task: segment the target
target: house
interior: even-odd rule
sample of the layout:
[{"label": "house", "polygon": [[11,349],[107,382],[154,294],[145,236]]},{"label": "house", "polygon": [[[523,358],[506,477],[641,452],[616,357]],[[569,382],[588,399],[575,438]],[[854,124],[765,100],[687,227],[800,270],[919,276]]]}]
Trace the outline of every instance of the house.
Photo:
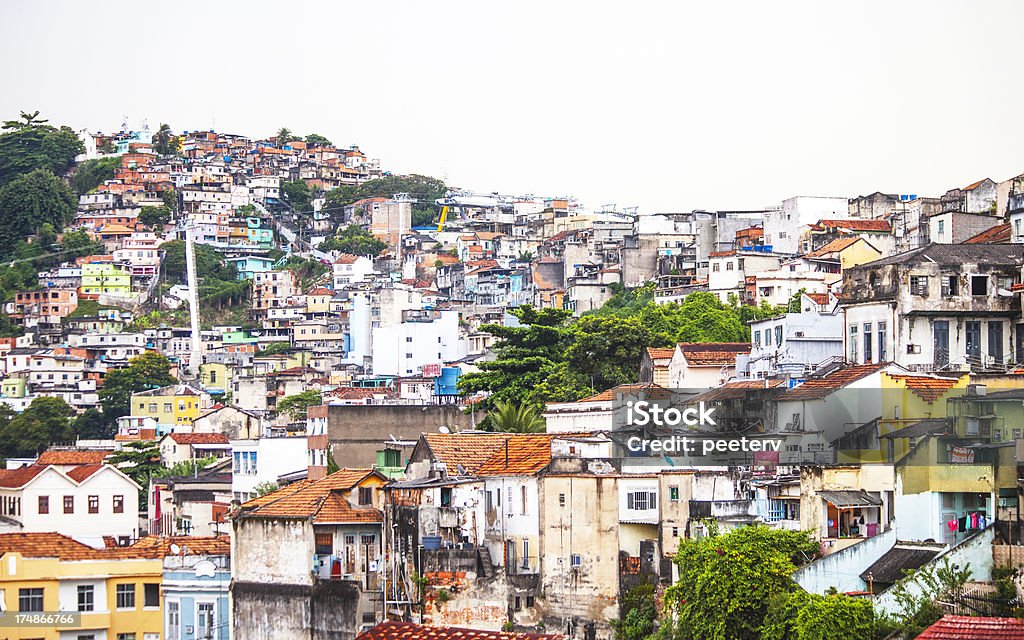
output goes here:
[{"label": "house", "polygon": [[161,438],[159,446],[162,464],[167,467],[171,467],[179,463],[213,456],[218,458],[229,457],[231,453],[231,446],[226,435],[218,433],[173,432]]},{"label": "house", "polygon": [[10,470],[0,470],[0,515],[5,516],[6,530],[21,532],[60,531],[77,539],[100,545],[104,536],[111,536],[126,543],[139,537],[139,485],[117,468],[107,464],[91,463],[68,467],[36,464]]},{"label": "house", "polygon": [[[342,469],[318,481],[301,481],[242,504],[232,521],[232,544],[233,570],[231,590],[233,637],[297,640],[329,631],[355,635],[361,624],[376,622],[379,604],[372,596],[380,591],[383,543],[382,487],[387,479],[371,469]],[[268,605],[278,612],[270,618],[265,615]]]},{"label": "house", "polygon": [[621,408],[631,401],[649,400],[668,400],[672,395],[669,389],[653,383],[620,385],[574,402],[556,403],[548,403],[543,415],[548,433],[564,434],[573,433],[588,433],[610,431],[625,424],[625,416]]},{"label": "house", "polygon": [[149,498],[148,521],[151,533],[162,537],[173,536],[217,536],[229,534],[229,516],[232,500],[231,486],[230,459],[224,458],[211,465],[184,475],[151,477],[148,489]]},{"label": "house", "polygon": [[231,440],[232,470],[232,491],[234,499],[242,501],[256,498],[258,489],[286,484],[282,478],[306,472],[308,465],[308,447],[305,433],[291,435],[276,429],[265,433]]},{"label": "house", "polygon": [[460,334],[458,311],[410,310],[402,313],[402,322],[393,325],[375,327],[372,334],[373,373],[377,375],[392,375],[407,376],[421,372],[425,365],[440,364],[460,359],[467,354],[467,344]]},{"label": "house", "polygon": [[266,257],[249,255],[230,258],[226,258],[226,262],[234,266],[236,270],[238,280],[254,279],[256,273],[263,273],[272,270],[274,264],[274,260]]},{"label": "house", "polygon": [[801,378],[816,368],[843,357],[843,319],[834,306],[825,310],[820,310],[819,303],[828,300],[829,294],[805,294],[801,295],[801,312],[784,314],[769,318],[749,321],[752,343],[746,376],[754,378],[774,377],[780,375]]},{"label": "house", "polygon": [[111,263],[99,262],[82,264],[82,282],[80,290],[81,295],[95,298],[102,294],[106,294],[123,298],[132,298],[132,292],[131,287],[132,277],[130,273]]},{"label": "house", "polygon": [[669,386],[674,389],[688,388],[695,389],[716,387],[736,376],[738,359],[749,356],[751,349],[751,343],[678,343],[669,366]]},{"label": "house", "polygon": [[78,612],[82,615],[77,623],[59,628],[33,627],[11,628],[7,637],[22,638],[118,638],[157,639],[163,637],[162,556],[151,546],[132,547],[94,548],[61,533],[0,533],[0,592],[5,593],[5,608],[8,613]]},{"label": "house", "polygon": [[178,384],[133,394],[130,405],[133,416],[150,417],[156,420],[160,433],[167,433],[173,430],[189,427],[194,419],[198,418],[202,409],[208,408],[211,404],[210,396],[207,392],[187,384]]},{"label": "house", "polygon": [[[1020,316],[1020,299],[1010,291],[1020,279],[1021,266],[1024,261],[1024,246],[1012,244],[985,245],[981,244],[930,245],[854,267],[844,273],[842,308],[845,314],[844,353],[851,362],[864,363],[892,361],[914,370],[1005,370],[1010,362],[1021,359],[1024,326],[1016,323]],[[1015,344],[1018,354],[1010,349]]]},{"label": "house", "polygon": [[1019,640],[1024,639],[1024,621],[1017,618],[1008,618],[973,616],[964,616],[947,614],[930,626],[917,636],[917,640]]},{"label": "house", "polygon": [[929,221],[930,242],[938,244],[960,244],[977,235],[1003,225],[1003,219],[986,213],[970,213],[958,211],[947,211],[932,216]]},{"label": "house", "polygon": [[647,347],[641,358],[638,382],[653,384],[665,387],[669,387],[669,374],[670,364],[675,352],[674,348],[663,348]]},{"label": "house", "polygon": [[157,541],[164,547],[162,580],[164,629],[167,640],[188,637],[187,630],[192,627],[195,639],[228,640],[230,627],[229,585],[231,578],[230,553],[230,540],[228,536],[206,537],[147,538],[139,542]]}]

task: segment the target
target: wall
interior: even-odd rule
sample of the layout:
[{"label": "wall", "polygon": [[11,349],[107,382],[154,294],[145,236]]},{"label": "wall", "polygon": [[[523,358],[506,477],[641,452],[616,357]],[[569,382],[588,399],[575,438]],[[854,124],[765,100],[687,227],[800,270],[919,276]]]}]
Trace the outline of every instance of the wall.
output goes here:
[{"label": "wall", "polygon": [[232,639],[237,640],[353,640],[358,630],[357,608],[360,593],[354,583],[343,581],[325,581],[307,585],[243,582],[237,581],[232,584]]},{"label": "wall", "polygon": [[866,590],[866,585],[858,575],[869,567],[894,546],[897,540],[896,529],[891,529],[883,533],[831,554],[799,569],[793,574],[793,578],[802,588],[811,593],[824,594],[831,586],[842,592]]},{"label": "wall", "polygon": [[[993,561],[991,549],[995,530],[994,526],[991,526],[958,545],[936,556],[926,567],[942,566],[947,560],[951,565],[958,565],[962,568],[969,566],[971,570],[970,581],[990,581],[992,576]],[[900,608],[894,593],[895,585],[877,596],[874,601],[875,609],[882,613],[894,614],[899,612]],[[921,582],[910,576],[902,581],[909,592],[916,595],[925,592]]]}]

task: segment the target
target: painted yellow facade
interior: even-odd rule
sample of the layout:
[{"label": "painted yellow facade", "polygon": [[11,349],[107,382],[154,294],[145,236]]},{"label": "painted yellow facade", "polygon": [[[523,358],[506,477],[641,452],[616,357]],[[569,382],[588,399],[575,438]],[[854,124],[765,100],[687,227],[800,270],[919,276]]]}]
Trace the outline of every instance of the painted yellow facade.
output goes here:
[{"label": "painted yellow facade", "polygon": [[201,414],[203,396],[194,389],[185,385],[171,385],[163,388],[133,394],[130,407],[131,415],[138,417],[151,417],[162,427],[190,425]]},{"label": "painted yellow facade", "polygon": [[[82,612],[80,625],[56,628],[42,627],[9,627],[2,630],[2,636],[11,640],[32,639],[55,640],[77,633],[81,635],[95,634],[98,638],[104,630],[107,638],[114,640],[121,634],[133,634],[137,640],[143,640],[146,634],[156,634],[157,639],[162,637],[163,618],[161,590],[162,564],[161,559],[141,558],[104,559],[100,552],[95,559],[69,560],[54,558],[24,557],[21,552],[7,552],[0,559],[0,588],[9,614],[19,611],[20,595],[39,592],[27,590],[42,590],[42,608],[44,612],[75,611],[79,609],[79,586],[92,586],[92,612]],[[125,593],[118,598],[119,585],[133,585],[134,602],[128,607],[129,596]],[[151,600],[156,606],[147,606],[147,592]]]},{"label": "painted yellow facade", "polygon": [[200,367],[200,379],[203,386],[208,389],[218,389],[229,390],[231,387],[231,379],[232,367],[221,363],[203,363]]}]

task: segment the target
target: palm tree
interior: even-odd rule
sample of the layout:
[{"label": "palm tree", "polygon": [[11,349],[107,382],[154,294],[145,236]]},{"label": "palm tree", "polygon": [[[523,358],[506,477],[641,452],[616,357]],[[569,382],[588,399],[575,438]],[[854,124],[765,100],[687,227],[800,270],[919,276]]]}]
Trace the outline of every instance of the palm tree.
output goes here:
[{"label": "palm tree", "polygon": [[157,153],[161,155],[168,155],[172,154],[174,150],[173,145],[173,138],[170,126],[166,123],[162,123],[152,140],[155,145]]},{"label": "palm tree", "polygon": [[516,405],[509,402],[499,400],[494,402],[494,409],[488,414],[488,418],[496,431],[511,433],[545,433],[545,421],[538,411],[536,406],[523,403]]},{"label": "palm tree", "polygon": [[48,119],[38,119],[40,112],[37,110],[30,114],[24,111],[20,112],[20,116],[21,120],[10,120],[3,123],[2,129],[22,129],[34,127],[48,122]]},{"label": "palm tree", "polygon": [[276,137],[276,143],[279,148],[283,148],[283,146],[294,139],[291,130],[286,127],[283,127],[278,130]]}]

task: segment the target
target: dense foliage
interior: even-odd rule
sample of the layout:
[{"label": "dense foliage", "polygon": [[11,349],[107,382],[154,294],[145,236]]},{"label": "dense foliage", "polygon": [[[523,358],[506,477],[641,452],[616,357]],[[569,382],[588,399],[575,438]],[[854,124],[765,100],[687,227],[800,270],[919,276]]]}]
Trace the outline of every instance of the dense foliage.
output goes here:
[{"label": "dense foliage", "polygon": [[433,177],[412,174],[386,176],[369,181],[357,186],[344,186],[333,189],[326,194],[325,210],[334,215],[340,217],[343,208],[361,199],[372,197],[391,197],[399,193],[406,193],[415,200],[412,213],[412,226],[428,225],[436,218],[438,210],[435,201],[446,196],[448,188],[443,181]]},{"label": "dense foliage", "polygon": [[65,173],[72,165],[76,156],[84,152],[84,146],[75,132],[66,126],[58,128],[48,124],[46,120],[39,120],[38,111],[32,114],[22,112],[20,120],[5,121],[0,134],[0,185],[6,184],[18,176],[40,170],[59,175]]},{"label": "dense foliage", "polygon": [[114,156],[87,160],[79,165],[75,170],[72,180],[72,186],[77,194],[86,194],[105,182],[114,178],[116,169],[120,163],[120,157]]},{"label": "dense foliage", "polygon": [[6,403],[0,403],[0,457],[24,457],[33,456],[55,444],[68,444],[73,442],[76,436],[70,419],[74,411],[63,399],[50,397],[37,397],[20,413],[14,413]]},{"label": "dense foliage", "polygon": [[338,251],[359,256],[376,256],[387,247],[386,243],[376,238],[366,230],[359,226],[353,224],[343,228],[334,236],[321,243],[318,248],[322,251]]},{"label": "dense foliage", "polygon": [[13,177],[0,188],[0,256],[7,257],[13,252],[18,242],[38,232],[44,224],[50,224],[53,229],[61,229],[73,219],[78,202],[64,181],[59,178],[48,169],[38,169]]},{"label": "dense foliage", "polygon": [[171,363],[167,358],[154,352],[146,352],[130,360],[128,367],[109,371],[105,376],[103,386],[99,393],[104,415],[111,421],[119,417],[130,414],[130,400],[133,393],[154,389],[173,384],[177,381],[170,373]]},{"label": "dense foliage", "polygon": [[276,409],[278,414],[287,415],[293,420],[298,420],[305,419],[306,415],[306,411],[309,407],[322,405],[322,395],[319,390],[311,389],[293,395],[282,398],[277,404]]}]

